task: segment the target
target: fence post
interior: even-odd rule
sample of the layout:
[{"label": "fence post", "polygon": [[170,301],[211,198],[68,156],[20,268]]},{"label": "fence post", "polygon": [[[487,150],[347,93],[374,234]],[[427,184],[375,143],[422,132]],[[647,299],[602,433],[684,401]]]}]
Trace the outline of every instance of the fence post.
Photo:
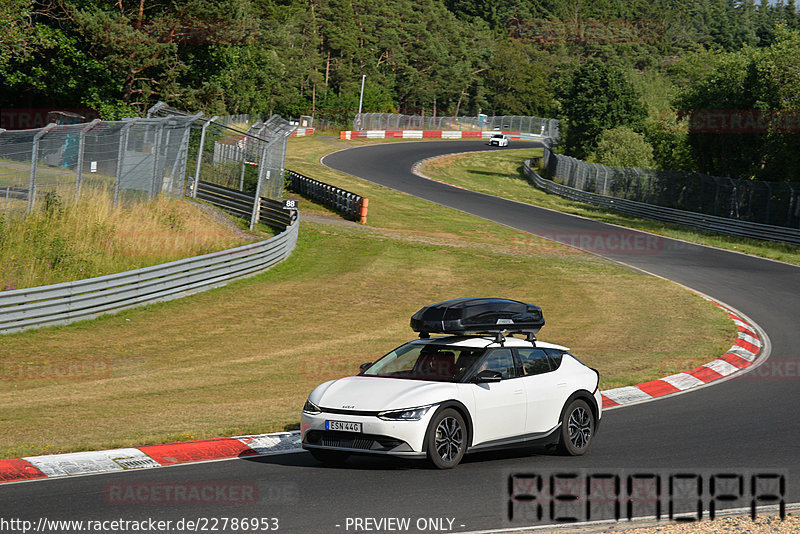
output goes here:
[{"label": "fence post", "polygon": [[249,139],[249,128],[248,132],[242,140],[242,147],[239,151],[241,155],[242,161],[241,169],[240,173],[239,190],[242,191],[244,190],[244,181],[246,164],[247,154],[247,147]]},{"label": "fence post", "polygon": [[198,150],[193,184],[192,187],[192,198],[196,199],[199,186],[200,173],[201,169],[203,152],[207,127],[218,118],[217,114],[210,119],[205,122],[201,129],[200,144]]},{"label": "fence post", "polygon": [[788,209],[787,213],[787,217],[785,226],[791,227],[792,213],[795,206],[796,198],[797,196],[795,190],[790,183],[786,183],[790,191],[790,197]]},{"label": "fence post", "polygon": [[181,182],[180,189],[181,196],[185,195],[186,168],[188,157],[190,133],[193,123],[202,116],[202,111],[188,118],[187,120],[179,149],[176,155],[172,170],[170,174],[171,180],[170,189],[174,188],[172,180],[177,172]]},{"label": "fence post", "polygon": [[[297,128],[293,128],[285,132],[282,145],[282,157],[280,169],[280,179],[283,184],[283,176],[285,172],[286,167],[285,167],[287,147],[288,141],[291,135]],[[283,198],[283,185],[281,185],[280,189],[276,188],[280,193],[280,198]]]},{"label": "fence post", "polygon": [[102,121],[99,119],[95,119],[80,131],[79,140],[78,155],[76,169],[76,177],[75,196],[74,201],[77,202],[79,198],[82,182],[82,178],[85,150],[85,135]]},{"label": "fence post", "polygon": [[120,137],[118,149],[117,166],[115,180],[114,200],[112,205],[116,206],[118,202],[121,185],[121,180],[124,161],[124,156],[127,149],[128,139],[128,134],[131,127],[136,123],[138,119],[132,119],[124,125],[120,130]]},{"label": "fence post", "polygon": [[[10,190],[10,186],[8,186],[7,185],[5,194],[4,211],[7,211],[8,203],[8,197]],[[0,128],[0,134],[1,134],[6,131],[6,129]]]},{"label": "fence post", "polygon": [[149,198],[154,199],[156,186],[159,173],[160,157],[164,126],[163,122],[159,122],[156,127],[156,131],[153,149],[153,168]]},{"label": "fence post", "polygon": [[270,175],[270,171],[266,169],[266,160],[269,143],[263,143],[258,170],[258,175],[254,200],[253,209],[251,215],[250,227],[251,232],[254,228],[255,224],[260,218],[260,204],[263,179],[269,179]]},{"label": "fence post", "polygon": [[31,212],[35,204],[36,184],[36,175],[38,160],[39,141],[47,132],[56,126],[54,123],[50,123],[36,133],[33,139],[31,158],[31,164],[29,185],[27,209],[27,213]]}]

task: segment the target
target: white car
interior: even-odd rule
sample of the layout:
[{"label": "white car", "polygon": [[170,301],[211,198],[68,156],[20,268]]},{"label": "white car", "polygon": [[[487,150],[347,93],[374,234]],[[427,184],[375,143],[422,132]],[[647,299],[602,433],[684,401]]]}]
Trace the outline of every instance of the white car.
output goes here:
[{"label": "white car", "polygon": [[[506,447],[537,444],[557,447],[563,454],[580,455],[586,453],[599,424],[602,406],[598,372],[580,363],[565,347],[537,341],[534,335],[544,323],[540,307],[507,299],[472,298],[451,300],[425,307],[412,317],[412,327],[420,333],[420,339],[404,344],[373,363],[363,364],[361,374],[325,382],[312,391],[301,413],[302,446],[323,463],[339,464],[352,454],[385,455],[429,459],[436,467],[444,469],[456,466],[466,453]],[[457,334],[430,338],[432,332]],[[526,334],[526,338],[511,337],[511,333]]]},{"label": "white car", "polygon": [[502,134],[494,134],[489,140],[489,145],[492,146],[505,147],[509,146],[509,139],[506,135]]}]

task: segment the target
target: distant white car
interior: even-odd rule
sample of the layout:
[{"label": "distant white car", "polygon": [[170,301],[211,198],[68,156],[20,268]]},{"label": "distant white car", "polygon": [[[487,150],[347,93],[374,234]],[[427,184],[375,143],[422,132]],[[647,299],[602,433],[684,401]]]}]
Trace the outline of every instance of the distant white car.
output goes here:
[{"label": "distant white car", "polygon": [[[411,324],[421,337],[403,345],[373,363],[363,364],[361,374],[323,383],[311,392],[301,414],[302,446],[322,463],[341,463],[351,454],[386,455],[427,459],[441,469],[456,467],[465,453],[514,446],[538,444],[557,447],[562,454],[581,455],[587,451],[601,418],[602,403],[599,389],[599,373],[578,361],[566,347],[536,341],[534,335],[544,323],[540,307],[507,299],[474,298],[451,300],[425,307],[412,317]],[[429,337],[430,332],[457,334],[441,337]],[[510,337],[511,333],[525,334],[527,338]]]},{"label": "distant white car", "polygon": [[509,146],[509,139],[506,135],[502,134],[494,134],[489,141],[489,145],[492,146],[505,147]]}]

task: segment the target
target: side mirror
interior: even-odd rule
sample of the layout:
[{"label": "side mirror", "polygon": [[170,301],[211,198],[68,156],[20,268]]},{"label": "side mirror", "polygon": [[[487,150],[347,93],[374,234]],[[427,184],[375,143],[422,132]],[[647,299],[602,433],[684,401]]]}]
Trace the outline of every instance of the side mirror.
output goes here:
[{"label": "side mirror", "polygon": [[494,383],[502,381],[502,375],[500,372],[493,370],[483,370],[477,374],[474,378],[474,383]]},{"label": "side mirror", "polygon": [[359,366],[360,370],[361,374],[372,366],[373,362],[367,362],[365,363],[364,363]]}]

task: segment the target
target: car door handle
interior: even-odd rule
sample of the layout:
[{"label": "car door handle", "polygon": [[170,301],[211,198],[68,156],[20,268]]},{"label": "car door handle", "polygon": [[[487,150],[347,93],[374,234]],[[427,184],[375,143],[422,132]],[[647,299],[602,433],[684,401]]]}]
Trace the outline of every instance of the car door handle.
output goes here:
[{"label": "car door handle", "polygon": [[514,390],[514,394],[516,395],[520,395],[523,394],[523,389],[517,389],[519,390]]},{"label": "car door handle", "polygon": [[558,383],[557,386],[558,388],[562,388],[567,386],[567,383],[565,382],[563,383]]}]

